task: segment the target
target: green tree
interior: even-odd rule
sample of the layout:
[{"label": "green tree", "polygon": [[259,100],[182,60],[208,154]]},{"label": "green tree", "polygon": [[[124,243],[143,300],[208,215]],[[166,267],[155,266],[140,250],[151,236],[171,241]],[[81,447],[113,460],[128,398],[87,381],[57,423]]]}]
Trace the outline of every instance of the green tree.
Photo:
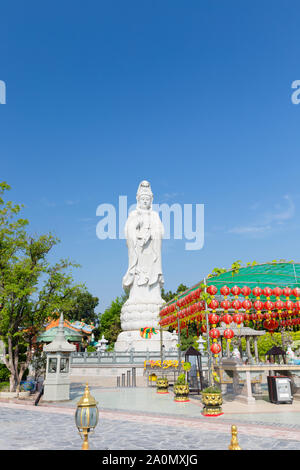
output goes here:
[{"label": "green tree", "polygon": [[183,292],[189,288],[183,284],[180,284],[177,289],[176,292],[172,292],[172,291],[165,292],[164,288],[161,289],[161,295],[164,301],[167,302],[171,301],[172,300]]},{"label": "green tree", "polygon": [[118,336],[121,331],[121,322],[120,318],[122,306],[128,298],[128,294],[126,294],[121,297],[117,297],[116,299],[111,302],[111,304],[104,312],[100,317],[99,326],[95,333],[95,337],[101,337],[103,334],[107,340],[109,344],[109,349],[112,349],[114,344],[116,341]]},{"label": "green tree", "polygon": [[96,325],[99,320],[99,315],[95,311],[95,309],[99,303],[99,299],[87,291],[83,292],[79,292],[75,299],[74,298],[74,303],[71,307],[68,313],[68,316],[70,320],[78,321],[82,321],[88,324],[92,324]]},{"label": "green tree", "polygon": [[29,221],[17,217],[21,209],[20,205],[15,205],[10,201],[4,202],[3,195],[11,187],[3,181],[0,185],[0,302],[1,306],[0,317],[0,338],[4,344],[4,362],[10,372],[10,390],[19,392],[20,382],[32,358],[34,339],[43,327],[46,320],[53,317],[53,312],[64,309],[69,310],[75,298],[81,290],[83,286],[74,286],[72,277],[68,270],[75,265],[69,261],[63,259],[52,265],[47,261],[47,256],[51,250],[59,241],[51,235],[31,236],[25,231]]},{"label": "green tree", "polygon": [[191,346],[198,350],[198,343],[196,342],[198,338],[198,333],[197,326],[195,322],[191,322],[188,326],[188,334],[186,328],[182,329],[180,333],[180,350],[185,351]]}]

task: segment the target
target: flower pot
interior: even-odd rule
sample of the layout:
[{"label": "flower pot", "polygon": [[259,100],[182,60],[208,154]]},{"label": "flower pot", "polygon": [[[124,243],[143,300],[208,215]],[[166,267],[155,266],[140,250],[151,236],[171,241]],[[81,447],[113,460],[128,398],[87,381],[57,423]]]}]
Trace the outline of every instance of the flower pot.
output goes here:
[{"label": "flower pot", "polygon": [[174,401],[179,402],[185,402],[189,401],[188,394],[189,396],[189,388],[188,384],[180,385],[176,385],[175,383],[174,388],[174,395],[175,393]]},{"label": "flower pot", "polygon": [[221,393],[211,393],[202,392],[202,403],[204,404],[203,411],[203,415],[208,416],[217,416],[223,414],[222,412],[222,408],[221,406],[223,402]]},{"label": "flower pot", "polygon": [[157,378],[156,383],[157,393],[161,394],[165,394],[168,393],[168,379],[166,378]]}]

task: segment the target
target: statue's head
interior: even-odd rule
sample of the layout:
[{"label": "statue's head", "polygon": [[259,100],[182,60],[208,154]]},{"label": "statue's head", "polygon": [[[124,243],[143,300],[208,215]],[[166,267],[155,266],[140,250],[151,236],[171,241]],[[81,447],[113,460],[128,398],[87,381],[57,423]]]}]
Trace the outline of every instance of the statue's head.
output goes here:
[{"label": "statue's head", "polygon": [[137,201],[137,204],[140,209],[150,209],[152,205],[153,195],[150,184],[148,181],[142,181],[139,186],[138,189],[136,197]]}]

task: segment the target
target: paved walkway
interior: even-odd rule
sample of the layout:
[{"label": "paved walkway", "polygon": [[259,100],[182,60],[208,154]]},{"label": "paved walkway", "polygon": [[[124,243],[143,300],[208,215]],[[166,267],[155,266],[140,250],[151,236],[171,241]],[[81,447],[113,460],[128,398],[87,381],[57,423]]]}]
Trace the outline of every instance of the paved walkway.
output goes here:
[{"label": "paved walkway", "polygon": [[[101,450],[135,450],[139,449],[154,450],[226,450],[231,441],[231,425],[236,424],[238,428],[238,440],[243,450],[300,450],[300,402],[295,402],[291,405],[275,405],[262,400],[251,406],[234,402],[226,402],[223,407],[224,415],[218,417],[206,418],[201,415],[202,406],[199,400],[193,399],[188,403],[174,403],[172,393],[168,395],[157,395],[153,389],[103,389],[91,386],[91,394],[99,401],[100,419],[95,432],[90,438],[90,448]],[[0,449],[29,449],[58,450],[65,449],[72,450],[81,448],[81,440],[75,425],[74,418],[76,404],[84,389],[84,385],[72,386],[71,402],[56,404],[43,403],[36,407],[30,402],[17,403],[1,400],[0,405]]]}]

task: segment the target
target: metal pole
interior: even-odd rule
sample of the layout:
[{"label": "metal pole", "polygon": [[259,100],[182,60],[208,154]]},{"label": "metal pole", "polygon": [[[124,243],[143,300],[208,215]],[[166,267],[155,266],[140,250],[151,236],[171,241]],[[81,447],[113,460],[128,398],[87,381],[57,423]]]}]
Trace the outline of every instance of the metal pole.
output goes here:
[{"label": "metal pole", "polygon": [[161,365],[161,370],[163,370],[163,338],[162,334],[163,336],[162,330],[163,332],[161,325],[160,328],[160,349]]},{"label": "metal pole", "polygon": [[132,387],[136,387],[136,369],[134,366],[132,369]]},{"label": "metal pole", "polygon": [[[205,307],[206,327],[206,340],[207,344],[208,364],[208,377],[209,385],[212,385],[212,374],[211,374],[212,358],[210,348],[209,331],[209,327],[208,314],[207,303],[205,299]],[[206,278],[204,278],[205,292],[206,294]]]},{"label": "metal pole", "polygon": [[128,387],[132,386],[130,384],[130,381],[131,383],[130,376],[131,373],[129,369],[127,372],[127,387]]},{"label": "metal pole", "polygon": [[122,373],[122,387],[125,387],[125,373]]},{"label": "metal pole", "polygon": [[181,347],[180,343],[181,339],[180,332],[180,323],[178,315],[178,309],[176,306],[177,310],[177,316],[178,334],[178,345],[179,343],[178,350],[178,368],[179,374],[181,371]]}]

